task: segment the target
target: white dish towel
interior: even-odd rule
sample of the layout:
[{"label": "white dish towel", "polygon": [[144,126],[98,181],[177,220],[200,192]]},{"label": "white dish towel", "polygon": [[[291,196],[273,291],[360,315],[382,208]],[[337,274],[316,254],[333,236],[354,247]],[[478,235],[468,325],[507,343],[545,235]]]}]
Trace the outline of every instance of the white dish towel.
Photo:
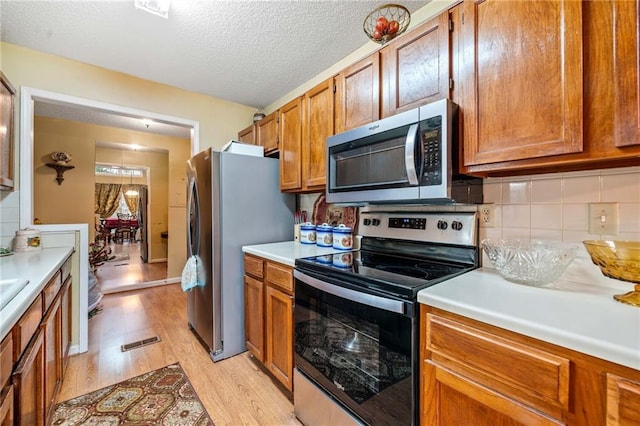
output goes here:
[{"label": "white dish towel", "polygon": [[201,261],[198,256],[194,255],[189,257],[182,272],[181,281],[181,286],[183,291],[186,292],[198,286],[204,287],[206,280],[204,269]]}]

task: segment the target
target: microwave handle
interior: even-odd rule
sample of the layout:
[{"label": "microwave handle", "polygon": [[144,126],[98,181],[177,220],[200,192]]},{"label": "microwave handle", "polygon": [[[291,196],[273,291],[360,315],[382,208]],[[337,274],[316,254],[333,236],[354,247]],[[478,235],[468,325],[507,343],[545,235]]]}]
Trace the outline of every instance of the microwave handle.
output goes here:
[{"label": "microwave handle", "polygon": [[415,150],[417,138],[418,130],[419,123],[415,123],[410,126],[408,130],[406,139],[405,148],[405,164],[408,181],[410,185],[418,185],[418,177],[416,172],[415,157]]}]

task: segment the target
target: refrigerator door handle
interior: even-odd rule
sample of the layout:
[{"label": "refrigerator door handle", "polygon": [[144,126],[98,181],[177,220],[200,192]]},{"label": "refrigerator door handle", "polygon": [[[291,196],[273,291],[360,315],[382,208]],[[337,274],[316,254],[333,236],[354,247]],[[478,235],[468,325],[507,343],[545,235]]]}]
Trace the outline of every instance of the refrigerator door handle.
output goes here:
[{"label": "refrigerator door handle", "polygon": [[198,201],[197,187],[195,178],[191,178],[189,183],[188,198],[187,204],[188,208],[187,216],[188,218],[188,233],[187,231],[188,247],[189,252],[187,256],[192,256],[198,254],[200,241],[199,221],[200,221],[198,208]]}]

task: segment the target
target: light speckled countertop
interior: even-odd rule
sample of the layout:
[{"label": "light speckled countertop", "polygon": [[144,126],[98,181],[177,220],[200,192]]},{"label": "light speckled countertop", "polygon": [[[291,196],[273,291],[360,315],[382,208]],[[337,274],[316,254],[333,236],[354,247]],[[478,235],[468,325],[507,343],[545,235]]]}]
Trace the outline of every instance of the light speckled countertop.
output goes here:
[{"label": "light speckled countertop", "polygon": [[481,268],[422,290],[417,294],[419,302],[486,323],[622,365],[640,370],[640,308],[613,301],[612,295],[632,290],[632,285],[603,277],[597,277],[588,283],[572,281],[565,276],[545,288],[538,288],[512,283],[504,279],[493,268]]},{"label": "light speckled countertop", "polygon": [[46,248],[39,251],[18,253],[4,257],[0,257],[0,279],[26,279],[30,282],[0,311],[0,339],[4,338],[14,325],[35,299],[50,279],[73,251],[74,247],[61,247],[59,248]]},{"label": "light speckled countertop", "polygon": [[270,260],[290,266],[295,266],[295,259],[305,257],[318,256],[335,253],[345,252],[345,250],[334,249],[331,247],[321,247],[311,244],[304,244],[293,241],[270,243],[257,245],[243,246],[242,252],[252,254]]}]

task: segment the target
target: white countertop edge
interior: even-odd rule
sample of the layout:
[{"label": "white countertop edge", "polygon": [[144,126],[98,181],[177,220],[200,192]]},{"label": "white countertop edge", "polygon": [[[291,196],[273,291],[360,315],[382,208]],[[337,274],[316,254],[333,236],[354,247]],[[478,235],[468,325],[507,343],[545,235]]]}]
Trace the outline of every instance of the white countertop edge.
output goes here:
[{"label": "white countertop edge", "polygon": [[12,257],[3,258],[12,261],[17,258],[13,256],[47,253],[46,254],[51,256],[51,260],[43,269],[37,270],[32,269],[24,271],[24,275],[14,276],[7,274],[5,269],[2,275],[3,278],[22,278],[30,280],[28,284],[0,311],[0,340],[5,337],[32,303],[48,282],[55,274],[65,261],[74,251],[74,247],[58,247],[56,248],[46,248],[38,252],[15,253]]},{"label": "white countertop edge", "polygon": [[322,247],[312,244],[304,244],[293,241],[280,242],[245,246],[241,247],[243,252],[286,265],[293,267],[295,266],[295,260],[299,258],[318,256],[339,253],[343,253],[350,250],[335,249],[332,247]]},{"label": "white countertop edge", "polygon": [[464,303],[456,303],[453,299],[426,293],[419,293],[419,302],[498,327],[583,353],[635,369],[640,371],[640,354],[630,349],[607,342],[549,327],[515,317],[504,315],[477,307],[471,307]]},{"label": "white countertop edge", "polygon": [[267,250],[262,249],[257,249],[254,247],[249,246],[247,247],[243,247],[242,250],[245,253],[251,254],[257,256],[273,261],[290,266],[295,266],[295,258],[292,263],[291,258],[280,255],[276,253],[270,252]]}]

